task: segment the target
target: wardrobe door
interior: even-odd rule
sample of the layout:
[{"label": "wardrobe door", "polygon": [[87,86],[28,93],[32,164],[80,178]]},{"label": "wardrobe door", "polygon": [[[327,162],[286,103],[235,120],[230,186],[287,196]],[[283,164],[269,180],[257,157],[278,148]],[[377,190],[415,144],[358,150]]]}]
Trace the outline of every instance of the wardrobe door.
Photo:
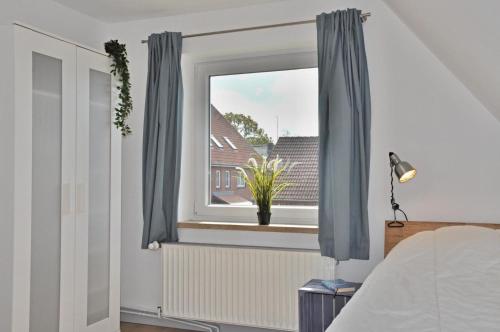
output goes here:
[{"label": "wardrobe door", "polygon": [[94,332],[111,332],[119,331],[119,307],[120,233],[120,196],[121,138],[120,133],[113,125],[114,106],[113,79],[109,73],[110,63],[107,57],[93,52],[78,48],[77,53],[77,79],[78,85],[77,108],[77,186],[76,213],[77,222],[76,237],[76,303],[77,331]]},{"label": "wardrobe door", "polygon": [[74,46],[26,29],[15,27],[15,95],[16,101],[15,124],[15,211],[13,314],[13,332],[72,332],[73,324],[74,254],[75,219],[74,212],[74,182],[76,101],[76,50]]}]

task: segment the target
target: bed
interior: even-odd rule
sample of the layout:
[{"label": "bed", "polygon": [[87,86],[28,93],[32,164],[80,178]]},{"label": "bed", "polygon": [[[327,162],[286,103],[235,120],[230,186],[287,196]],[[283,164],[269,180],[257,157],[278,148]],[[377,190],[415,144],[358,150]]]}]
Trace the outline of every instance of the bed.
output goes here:
[{"label": "bed", "polygon": [[500,331],[500,229],[500,225],[488,224],[483,227],[468,225],[450,226],[438,223],[426,224],[410,224],[407,229],[386,230],[386,251],[390,251],[385,259],[373,270],[360,289],[328,328],[326,332],[395,331],[445,331]]}]

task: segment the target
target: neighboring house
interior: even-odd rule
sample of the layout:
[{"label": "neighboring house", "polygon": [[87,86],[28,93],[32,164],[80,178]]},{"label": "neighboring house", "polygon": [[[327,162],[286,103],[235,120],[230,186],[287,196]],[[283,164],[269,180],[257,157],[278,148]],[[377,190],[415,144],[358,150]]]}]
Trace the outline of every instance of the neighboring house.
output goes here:
[{"label": "neighboring house", "polygon": [[280,137],[277,142],[268,158],[273,159],[277,156],[285,162],[297,163],[290,171],[283,176],[281,181],[292,183],[292,185],[280,193],[274,200],[273,204],[278,205],[305,205],[309,206],[318,204],[319,183],[318,174],[318,162],[319,138],[317,137]]},{"label": "neighboring house", "polygon": [[224,117],[212,104],[211,107],[211,135],[210,139],[211,165],[211,202],[215,204],[252,205],[252,196],[243,179],[234,167],[244,167],[250,158],[257,158],[258,155],[254,149]]},{"label": "neighboring house", "polygon": [[274,147],[274,144],[272,143],[266,143],[268,144],[257,145],[253,145],[254,150],[260,155],[263,157],[268,157]]}]

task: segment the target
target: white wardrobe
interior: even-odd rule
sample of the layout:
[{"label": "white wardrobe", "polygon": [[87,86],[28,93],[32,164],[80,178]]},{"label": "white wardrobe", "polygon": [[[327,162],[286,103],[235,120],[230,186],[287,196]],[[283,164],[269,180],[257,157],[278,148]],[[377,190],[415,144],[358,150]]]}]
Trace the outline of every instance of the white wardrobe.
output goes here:
[{"label": "white wardrobe", "polygon": [[109,73],[110,60],[104,55],[26,28],[15,26],[15,196],[13,332],[119,332],[120,211],[121,135],[112,123],[115,98],[113,78]]}]

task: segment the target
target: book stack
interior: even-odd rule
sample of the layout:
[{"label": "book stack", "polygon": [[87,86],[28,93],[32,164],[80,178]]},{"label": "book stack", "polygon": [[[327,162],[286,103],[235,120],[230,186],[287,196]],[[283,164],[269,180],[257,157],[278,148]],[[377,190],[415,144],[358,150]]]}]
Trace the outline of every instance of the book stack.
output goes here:
[{"label": "book stack", "polygon": [[355,284],[345,281],[342,279],[336,279],[332,280],[324,280],[321,282],[323,286],[331,290],[336,294],[334,295],[340,295],[350,293],[354,293],[356,289]]}]

